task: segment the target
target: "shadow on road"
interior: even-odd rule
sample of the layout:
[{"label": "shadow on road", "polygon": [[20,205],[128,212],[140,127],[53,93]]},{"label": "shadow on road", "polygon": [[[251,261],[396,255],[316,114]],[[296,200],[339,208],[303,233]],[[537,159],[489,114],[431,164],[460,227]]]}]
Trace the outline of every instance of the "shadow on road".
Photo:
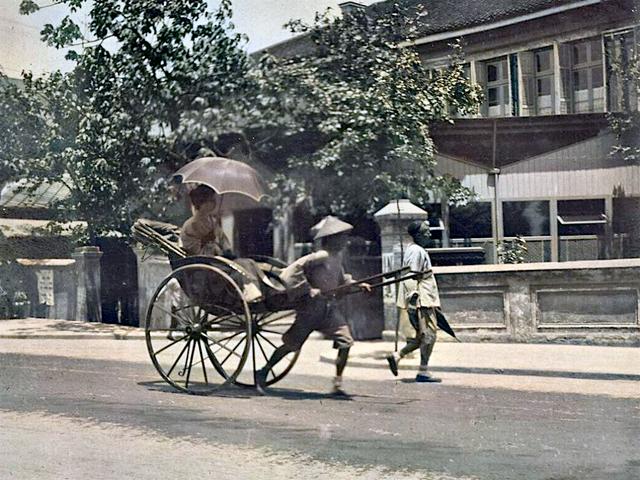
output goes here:
[{"label": "shadow on road", "polygon": [[[254,388],[231,385],[223,387],[219,390],[205,394],[190,394],[176,389],[162,380],[156,380],[154,381],[145,381],[137,382],[137,384],[148,389],[146,390],[181,395],[205,396],[214,397],[242,399],[248,399],[256,397],[263,398]],[[352,401],[358,399],[379,399],[375,396],[357,394],[359,395],[352,395],[338,396],[330,392],[321,392],[307,391],[298,389],[268,388],[266,391],[266,397],[274,397],[286,400],[323,400]]]},{"label": "shadow on road", "polygon": [[640,375],[634,374],[613,373],[601,372],[586,372],[564,371],[545,370],[523,369],[507,369],[493,368],[471,367],[430,367],[430,370],[441,372],[464,373],[478,374],[501,375],[527,376],[580,379],[595,380],[615,380],[636,381],[640,381]]},{"label": "shadow on road", "polygon": [[[269,388],[266,392],[266,396],[271,397],[277,397],[286,400],[320,400],[324,399],[339,400],[353,400],[354,397],[349,395],[340,397],[329,393],[312,392],[294,389]],[[255,389],[250,387],[244,387],[233,385],[228,385],[216,391],[205,394],[192,394],[196,396],[206,396],[245,399],[256,397],[262,398],[263,396],[257,393]],[[148,381],[138,382],[138,385],[145,387],[150,391],[157,391],[167,393],[173,393],[183,395],[193,395],[188,393],[180,391],[160,380]]]}]

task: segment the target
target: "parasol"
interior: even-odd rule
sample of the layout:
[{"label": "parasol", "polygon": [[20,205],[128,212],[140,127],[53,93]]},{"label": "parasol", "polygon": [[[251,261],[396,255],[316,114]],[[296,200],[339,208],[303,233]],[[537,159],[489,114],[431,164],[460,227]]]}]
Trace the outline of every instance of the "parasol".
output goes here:
[{"label": "parasol", "polygon": [[233,211],[246,209],[259,208],[261,200],[267,195],[263,180],[256,170],[247,164],[236,160],[217,157],[204,157],[195,160],[185,165],[172,176],[172,180],[179,184],[203,184],[210,187],[221,196],[220,211]]}]

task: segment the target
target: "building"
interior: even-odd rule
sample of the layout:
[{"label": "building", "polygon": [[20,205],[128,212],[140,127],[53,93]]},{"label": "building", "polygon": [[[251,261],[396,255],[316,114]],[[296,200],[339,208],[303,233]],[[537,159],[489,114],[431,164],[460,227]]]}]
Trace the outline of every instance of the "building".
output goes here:
[{"label": "building", "polygon": [[[457,119],[454,125],[435,126],[433,136],[437,149],[437,172],[454,176],[477,193],[474,202],[467,206],[448,205],[446,199],[438,199],[429,207],[434,236],[439,246],[483,246],[489,263],[496,261],[498,244],[522,235],[528,242],[527,262],[603,259],[637,255],[638,232],[634,220],[640,212],[640,166],[610,156],[613,139],[606,113],[624,108],[638,110],[638,100],[634,86],[622,85],[610,67],[614,58],[626,62],[640,39],[639,21],[632,0],[457,0],[404,0],[404,6],[424,8],[419,37],[404,46],[418,51],[426,64],[435,70],[446,66],[453,42],[461,38],[466,62],[464,66],[470,81],[482,87],[485,99],[476,117]],[[309,47],[297,39],[274,46],[273,53],[288,55]],[[350,1],[342,5],[345,14],[357,7],[378,15],[391,1],[366,7]]]},{"label": "building", "polygon": [[640,193],[640,167],[614,158],[610,154],[614,140],[605,114],[625,107],[638,110],[638,99],[632,86],[620,84],[611,67],[612,58],[627,59],[638,42],[640,32],[631,1],[588,0],[584,1],[513,0],[492,2],[474,1],[452,11],[447,0],[423,2],[427,9],[427,23],[421,37],[411,43],[431,67],[438,68],[445,64],[450,42],[460,37],[463,41],[469,79],[483,88],[485,98],[477,118],[458,119],[454,125],[437,128],[433,135],[438,149],[438,173],[454,175],[477,193],[477,202],[467,207],[450,207],[441,241],[443,245],[485,245],[489,259],[495,259],[496,243],[520,235],[528,241],[528,261],[561,261],[621,257],[632,253],[632,235],[637,234],[626,220],[637,216]]}]

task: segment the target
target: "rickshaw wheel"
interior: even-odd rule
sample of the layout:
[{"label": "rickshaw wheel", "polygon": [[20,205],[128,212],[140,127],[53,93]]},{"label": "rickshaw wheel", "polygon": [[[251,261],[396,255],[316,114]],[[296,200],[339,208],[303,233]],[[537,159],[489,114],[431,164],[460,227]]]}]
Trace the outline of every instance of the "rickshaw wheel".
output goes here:
[{"label": "rickshaw wheel", "polygon": [[247,360],[251,349],[252,321],[251,313],[239,287],[229,275],[218,267],[197,263],[178,267],[161,282],[151,299],[145,321],[145,334],[148,351],[155,367],[165,381],[177,389],[192,394],[209,394],[234,381],[241,372]]},{"label": "rickshaw wheel", "polygon": [[[256,371],[264,367],[276,348],[282,345],[282,336],[292,324],[295,318],[295,311],[275,311],[277,312],[252,313],[252,347],[246,370],[234,380],[237,385],[254,388]],[[268,372],[266,385],[272,385],[283,379],[291,371],[299,356],[299,351],[289,353]]]}]

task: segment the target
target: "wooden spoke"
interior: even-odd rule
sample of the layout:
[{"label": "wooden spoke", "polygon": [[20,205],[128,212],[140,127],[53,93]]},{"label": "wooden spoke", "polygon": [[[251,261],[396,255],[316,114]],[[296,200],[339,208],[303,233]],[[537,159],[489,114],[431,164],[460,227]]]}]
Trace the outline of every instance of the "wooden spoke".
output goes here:
[{"label": "wooden spoke", "polygon": [[237,347],[242,341],[239,342],[233,350],[229,349],[227,346],[222,344],[214,339],[203,333],[202,332],[202,336],[213,343],[214,343],[223,349],[231,353],[229,354],[234,354],[240,358],[242,356],[236,353],[235,354],[235,350],[238,348]]},{"label": "wooden spoke", "polygon": [[274,315],[275,318],[270,318],[260,325],[269,325],[274,323],[280,320],[282,320],[289,317],[293,315],[293,312],[288,311],[288,313],[276,316]]},{"label": "wooden spoke", "polygon": [[193,341],[194,340],[190,338],[187,344],[189,348],[187,350],[187,354],[185,358],[185,363],[183,369],[177,373],[180,377],[184,376],[187,370],[189,363],[189,359],[193,345],[192,346]]},{"label": "wooden spoke", "polygon": [[267,342],[275,349],[277,349],[276,345],[269,339],[260,332],[257,332],[257,335],[264,339]]},{"label": "wooden spoke", "polygon": [[245,337],[241,339],[232,350],[226,349],[230,351],[229,352],[225,358],[221,363],[220,361],[220,365],[223,366],[230,357],[232,354],[237,356],[239,357],[241,356],[237,354],[236,351],[239,345],[241,345],[246,338],[247,337]]},{"label": "wooden spoke", "polygon": [[284,333],[279,331],[268,329],[263,328],[262,327],[261,332],[273,333],[274,334],[281,335]]},{"label": "wooden spoke", "polygon": [[207,384],[209,384],[206,370],[206,366],[202,350],[201,341],[202,340],[198,339],[198,347],[200,359],[200,364],[202,365],[202,369],[205,382]]},{"label": "wooden spoke", "polygon": [[173,340],[172,342],[158,350],[154,352],[155,356],[159,354],[170,347],[183,340],[189,336],[187,335],[185,335],[180,338],[176,340]]},{"label": "wooden spoke", "polygon": [[184,347],[167,373],[167,375],[169,378],[173,370],[181,358],[188,346],[190,345],[191,339],[189,339]]},{"label": "wooden spoke", "polygon": [[187,374],[185,382],[185,388],[188,388],[189,381],[193,362],[193,358],[195,353],[195,345],[192,345],[190,358],[189,360]]},{"label": "wooden spoke", "polygon": [[185,323],[185,320],[174,313],[168,310],[156,303],[153,308],[157,308],[163,312],[167,314],[178,321],[178,323],[185,325],[188,325],[188,323]]}]

